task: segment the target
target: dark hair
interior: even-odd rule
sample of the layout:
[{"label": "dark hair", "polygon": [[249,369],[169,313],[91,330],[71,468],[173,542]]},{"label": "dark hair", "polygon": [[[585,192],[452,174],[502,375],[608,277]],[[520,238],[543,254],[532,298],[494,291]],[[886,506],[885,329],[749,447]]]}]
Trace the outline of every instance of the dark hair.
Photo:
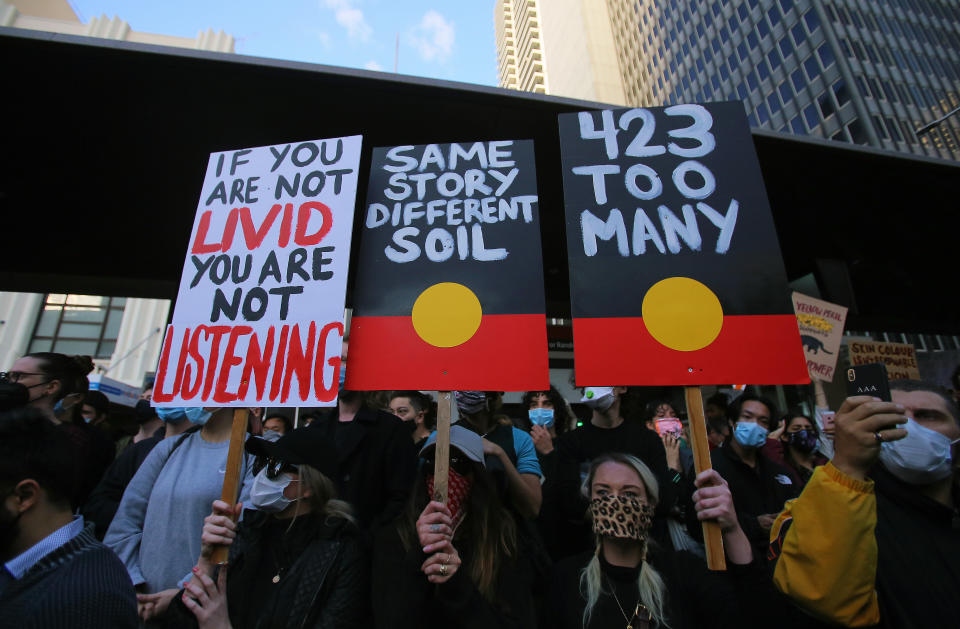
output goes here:
[{"label": "dark hair", "polygon": [[668,406],[676,411],[675,405],[668,399],[664,398],[652,399],[647,403],[644,409],[642,420],[645,422],[652,421],[660,407],[665,405]]},{"label": "dark hair", "polygon": [[796,407],[790,409],[789,412],[784,415],[779,419],[783,423],[784,435],[795,419],[802,418],[806,420],[811,424],[813,433],[819,437],[819,430],[815,421],[804,413],[800,408]]},{"label": "dark hair", "polygon": [[59,400],[73,393],[83,393],[87,391],[89,386],[87,375],[95,368],[91,356],[80,355],[68,356],[64,354],[52,352],[36,352],[27,354],[26,357],[38,360],[41,372],[51,380],[58,380],[61,385],[54,399]]},{"label": "dark hair", "polygon": [[[553,406],[554,412],[554,427],[558,436],[569,429],[569,421],[570,417],[568,411],[566,401],[556,388],[551,384],[549,389],[545,391],[528,391],[524,393],[521,403],[524,411],[528,410],[534,398],[540,394],[546,395],[548,399]],[[526,423],[529,424],[528,418]],[[529,427],[525,429],[529,431]]]},{"label": "dark hair", "polygon": [[389,401],[398,398],[407,398],[415,413],[424,412],[424,422],[425,428],[432,430],[435,426],[435,416],[431,413],[433,402],[432,398],[428,395],[416,390],[398,390],[390,392]]},{"label": "dark hair", "polygon": [[724,394],[717,392],[706,399],[704,406],[711,405],[716,406],[726,413],[726,411],[729,405],[727,398]]},{"label": "dark hair", "polygon": [[0,481],[6,490],[25,479],[33,479],[45,490],[51,502],[69,508],[77,488],[78,464],[73,444],[66,430],[51,423],[37,408],[22,407],[0,415]]},{"label": "dark hair", "polygon": [[272,413],[265,417],[263,421],[264,426],[268,420],[275,418],[280,419],[284,425],[284,435],[294,430],[293,422],[290,418],[285,415],[281,413]]},{"label": "dark hair", "polygon": [[[483,465],[467,459],[471,468],[473,483],[464,509],[465,515],[455,534],[454,545],[458,544],[457,539],[468,539],[469,552],[462,567],[482,596],[490,603],[494,603],[498,572],[505,557],[513,557],[517,551],[517,529],[513,516],[501,501],[494,478]],[[432,468],[423,465],[409,497],[405,510],[397,522],[397,529],[406,551],[420,547],[415,523],[429,501],[425,478],[432,473]]]},{"label": "dark hair", "polygon": [[960,410],[957,403],[945,388],[928,381],[899,379],[897,380],[892,380],[889,384],[891,391],[913,392],[918,391],[927,392],[935,394],[942,398],[945,403],[947,410],[957,423],[960,424]]},{"label": "dark hair", "polygon": [[755,401],[764,405],[769,412],[771,429],[777,420],[778,414],[777,408],[769,398],[748,392],[745,392],[727,407],[727,418],[730,423],[735,424],[739,419],[743,405],[747,402],[751,401]]},{"label": "dark hair", "polygon": [[106,395],[99,391],[94,390],[92,391],[87,391],[84,395],[82,403],[84,405],[88,405],[94,408],[98,415],[106,413],[109,409],[110,402]]}]

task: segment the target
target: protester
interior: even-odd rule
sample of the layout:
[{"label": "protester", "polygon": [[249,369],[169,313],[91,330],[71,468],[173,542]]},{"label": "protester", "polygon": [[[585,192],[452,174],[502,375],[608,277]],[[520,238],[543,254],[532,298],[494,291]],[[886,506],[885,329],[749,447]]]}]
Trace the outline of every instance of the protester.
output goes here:
[{"label": "protester", "polygon": [[[255,437],[248,439],[245,450],[267,463],[256,476],[251,492],[251,504],[257,511],[247,510],[239,525],[234,520],[244,505],[231,506],[219,500],[213,502],[213,512],[205,519],[201,540],[203,546],[192,577],[170,607],[171,624],[183,626],[250,628],[263,627],[333,627],[346,629],[368,625],[369,566],[348,504],[334,498],[335,490],[330,476],[336,473],[336,450],[318,431],[304,428],[291,431],[275,442]],[[215,544],[230,545],[228,567],[217,572],[210,558]]]},{"label": "protester", "polygon": [[271,431],[280,436],[282,436],[294,430],[292,419],[281,413],[272,413],[266,417],[262,426],[264,432]]},{"label": "protester", "polygon": [[314,420],[308,428],[316,430],[336,446],[338,461],[337,471],[331,478],[336,486],[338,496],[350,504],[360,529],[366,533],[395,519],[403,509],[416,469],[416,451],[403,422],[392,414],[366,406],[361,392],[340,390],[336,413]]},{"label": "protester", "polygon": [[116,441],[116,449],[117,457],[125,449],[131,445],[156,436],[158,432],[162,435],[164,431],[164,424],[155,411],[150,402],[152,398],[152,386],[144,390],[134,408],[133,414],[138,428],[134,435],[126,435]]},{"label": "protester", "polygon": [[817,451],[820,441],[820,435],[815,423],[797,408],[783,417],[783,425],[779,434],[771,433],[760,453],[773,461],[786,467],[791,471],[794,481],[800,491],[806,485],[815,467],[826,463],[827,459]]},{"label": "protester", "polygon": [[433,401],[429,396],[419,391],[393,391],[390,396],[389,405],[390,412],[400,418],[411,431],[412,439],[418,451],[421,448],[429,435],[435,428],[435,422],[431,422],[430,407]]},{"label": "protester", "polygon": [[956,597],[960,584],[957,560],[960,555],[960,534],[957,529],[958,469],[957,443],[960,439],[960,411],[945,389],[925,382],[902,380],[890,382],[891,403],[865,396],[849,397],[836,413],[833,461],[816,468],[802,495],[789,503],[774,525],[770,553],[775,563],[774,580],[777,587],[810,614],[827,621],[850,626],[877,626],[893,628],[950,627],[956,625]]},{"label": "protester", "polygon": [[3,500],[0,510],[0,627],[20,628],[25,627],[97,629],[104,627],[126,627],[132,629],[137,626],[136,601],[133,587],[122,564],[112,552],[94,538],[91,525],[85,527],[82,516],[73,516],[70,500],[76,480],[73,447],[67,434],[57,429],[38,408],[22,408],[4,414],[0,419],[0,491]]},{"label": "protester", "polygon": [[18,383],[26,387],[29,393],[25,406],[36,409],[46,418],[68,433],[76,451],[77,476],[80,480],[71,501],[76,507],[84,503],[114,458],[114,448],[112,442],[98,430],[88,427],[80,416],[78,403],[88,389],[87,375],[94,369],[92,359],[88,356],[68,356],[59,353],[39,352],[25,355],[17,360],[5,377],[9,382]]},{"label": "protester", "polygon": [[481,436],[484,453],[496,459],[498,467],[502,467],[506,488],[505,501],[514,508],[520,517],[529,520],[536,518],[539,514],[542,501],[541,470],[532,439],[527,433],[510,424],[497,422],[494,416],[499,407],[500,392],[468,391],[456,391],[456,401],[460,418],[459,425],[469,429]]},{"label": "protester", "polygon": [[776,413],[773,403],[763,397],[745,392],[728,409],[728,427],[732,435],[722,447],[711,451],[712,467],[727,481],[737,512],[738,520],[758,555],[762,555],[769,541],[770,528],[786,501],[799,495],[799,487],[793,480],[789,469],[772,461],[762,454],[761,449],[766,442],[771,419]]},{"label": "protester", "polygon": [[104,428],[108,418],[109,410],[109,400],[106,395],[99,391],[88,391],[83,395],[81,410],[81,415],[86,424],[95,427]]},{"label": "protester", "polygon": [[714,521],[720,526],[727,560],[727,573],[708,572],[703,560],[689,553],[664,550],[651,542],[649,534],[655,508],[658,502],[658,482],[649,467],[635,457],[618,452],[596,458],[591,464],[582,489],[585,497],[589,498],[592,527],[596,541],[593,549],[567,559],[557,565],[549,588],[548,619],[542,626],[576,629],[619,627],[743,627],[764,626],[755,623],[764,607],[763,599],[772,593],[761,564],[755,561],[750,543],[738,523],[729,490],[723,479],[713,470],[704,471],[696,479],[695,507],[700,520]]},{"label": "protester", "polygon": [[532,600],[533,570],[522,545],[518,543],[517,525],[511,512],[500,499],[493,478],[484,465],[484,447],[481,437],[464,427],[453,425],[450,431],[450,445],[448,500],[446,504],[433,500],[435,433],[420,452],[425,460],[403,515],[394,527],[385,527],[377,537],[372,576],[375,626],[392,629],[435,627],[482,628],[496,627],[526,628],[535,626]]},{"label": "protester", "polygon": [[726,396],[718,392],[711,396],[706,400],[704,409],[707,426],[707,435],[711,450],[721,446],[729,436],[729,428],[726,419],[727,409],[729,405]]},{"label": "protester", "polygon": [[[180,409],[158,409],[164,418],[157,417],[157,421],[161,422],[161,427],[151,436],[131,444],[120,453],[108,469],[83,506],[83,513],[86,519],[95,524],[97,539],[103,539],[117,511],[125,490],[153,448],[164,439],[179,436],[190,427],[191,423]],[[156,414],[148,400],[140,400],[135,411],[138,417]]]},{"label": "protester", "polygon": [[556,524],[563,540],[561,546],[565,556],[583,551],[591,546],[590,529],[584,518],[590,504],[580,491],[592,460],[607,452],[623,452],[639,458],[652,470],[658,481],[660,493],[654,525],[654,537],[665,541],[669,537],[664,519],[676,501],[681,478],[676,472],[668,473],[664,446],[656,433],[647,429],[642,422],[625,422],[620,410],[620,399],[626,392],[626,387],[586,387],[581,401],[591,407],[592,415],[590,422],[560,437],[558,441],[557,492],[564,519]]},{"label": "protester", "polygon": [[530,433],[544,477],[549,478],[555,475],[556,461],[556,448],[558,436],[569,430],[570,422],[570,417],[565,400],[552,384],[548,391],[528,391],[522,396],[521,406],[526,409],[531,426]]},{"label": "protester", "polygon": [[[222,494],[234,410],[230,408],[184,408],[180,409],[158,409],[162,416],[184,415],[195,427],[178,437],[166,439],[154,447],[128,485],[104,541],[123,560],[132,581],[143,593],[138,595],[140,614],[146,620],[163,613],[179,588],[179,583],[188,576],[196,558],[200,553],[200,538],[204,517],[209,514],[210,504]],[[252,480],[252,460],[244,456],[241,467],[240,502],[247,502]]]}]

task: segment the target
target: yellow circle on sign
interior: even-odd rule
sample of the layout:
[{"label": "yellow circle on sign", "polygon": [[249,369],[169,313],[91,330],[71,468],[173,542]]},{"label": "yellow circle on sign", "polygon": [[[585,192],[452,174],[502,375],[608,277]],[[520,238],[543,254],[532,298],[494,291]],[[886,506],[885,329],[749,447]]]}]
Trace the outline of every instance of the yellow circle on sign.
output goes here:
[{"label": "yellow circle on sign", "polygon": [[706,285],[687,277],[670,277],[662,280],[653,285],[643,299],[642,308],[643,321],[654,339],[669,348],[680,351],[695,351],[710,345],[720,333],[723,323],[723,311],[719,299]]},{"label": "yellow circle on sign", "polygon": [[459,283],[444,282],[430,286],[419,295],[414,304],[412,312],[412,320],[416,333],[428,344],[438,347],[454,347],[467,341],[475,334],[481,323],[482,309],[478,298],[470,289]]}]

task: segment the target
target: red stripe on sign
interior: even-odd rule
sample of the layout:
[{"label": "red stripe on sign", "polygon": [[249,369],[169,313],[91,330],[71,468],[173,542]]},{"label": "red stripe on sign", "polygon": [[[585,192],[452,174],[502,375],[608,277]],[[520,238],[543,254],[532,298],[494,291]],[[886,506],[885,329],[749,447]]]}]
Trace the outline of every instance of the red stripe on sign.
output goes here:
[{"label": "red stripe on sign", "polygon": [[456,347],[440,348],[428,344],[417,335],[410,316],[354,316],[351,321],[346,385],[349,390],[396,390],[401,389],[446,390],[546,390],[549,386],[549,376],[545,314],[525,314],[521,315],[483,315],[478,331],[468,341]]},{"label": "red stripe on sign", "polygon": [[710,345],[700,350],[688,352],[673,350],[661,344],[650,335],[641,317],[613,318],[574,318],[573,324],[576,382],[580,386],[663,385],[710,385],[744,382],[755,384],[807,384],[809,379],[795,316],[791,315],[757,315],[725,316],[720,334]]}]

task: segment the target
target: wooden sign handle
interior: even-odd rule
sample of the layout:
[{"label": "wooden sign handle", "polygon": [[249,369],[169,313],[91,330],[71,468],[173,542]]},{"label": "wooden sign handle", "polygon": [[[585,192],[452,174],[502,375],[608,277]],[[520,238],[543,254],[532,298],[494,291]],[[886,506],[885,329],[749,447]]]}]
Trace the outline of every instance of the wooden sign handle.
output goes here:
[{"label": "wooden sign handle", "polygon": [[450,427],[452,408],[452,395],[450,391],[440,391],[438,397],[437,436],[435,454],[434,487],[434,500],[445,504],[447,500],[448,479],[449,473]]},{"label": "wooden sign handle", "polygon": [[[705,470],[712,469],[701,390],[699,386],[685,386],[685,399],[689,421],[690,434],[696,473],[699,474]],[[702,524],[708,568],[715,571],[726,571],[726,564],[721,530],[717,522],[704,520]]]},{"label": "wooden sign handle", "polygon": [[[236,504],[238,495],[245,437],[247,429],[249,412],[247,408],[237,408],[234,412],[224,482],[221,496],[221,500],[232,506]],[[229,546],[219,545],[214,548],[210,561],[215,564],[227,564]]]}]

